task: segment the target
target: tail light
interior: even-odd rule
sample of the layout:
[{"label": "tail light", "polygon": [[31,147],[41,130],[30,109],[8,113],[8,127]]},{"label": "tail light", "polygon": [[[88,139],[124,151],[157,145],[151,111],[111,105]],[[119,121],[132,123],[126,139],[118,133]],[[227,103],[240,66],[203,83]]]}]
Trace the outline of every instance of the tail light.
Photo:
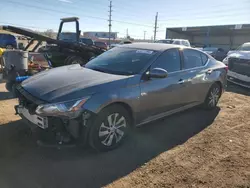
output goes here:
[{"label": "tail light", "polygon": [[228,72],[228,66],[225,67],[226,72]]}]

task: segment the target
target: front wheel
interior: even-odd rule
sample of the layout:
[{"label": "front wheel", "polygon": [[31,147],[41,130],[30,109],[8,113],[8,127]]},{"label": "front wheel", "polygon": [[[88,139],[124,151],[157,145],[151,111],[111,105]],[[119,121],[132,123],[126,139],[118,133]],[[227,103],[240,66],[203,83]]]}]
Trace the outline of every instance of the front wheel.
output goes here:
[{"label": "front wheel", "polygon": [[130,125],[131,123],[131,119],[127,111],[121,106],[117,105],[113,105],[104,109],[99,113],[97,118],[96,120],[91,127],[89,135],[89,143],[91,147],[98,151],[108,151],[113,149],[120,145],[125,139],[128,134]]},{"label": "front wheel", "polygon": [[205,100],[204,105],[203,103],[204,108],[210,110],[215,108],[216,107],[221,95],[222,89],[218,83],[214,83],[211,87],[209,91]]}]

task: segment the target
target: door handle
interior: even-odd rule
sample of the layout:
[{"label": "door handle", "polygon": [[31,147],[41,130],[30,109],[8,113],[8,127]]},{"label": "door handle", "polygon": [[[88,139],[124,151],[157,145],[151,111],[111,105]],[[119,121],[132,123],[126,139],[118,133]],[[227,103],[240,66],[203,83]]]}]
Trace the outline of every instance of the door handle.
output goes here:
[{"label": "door handle", "polygon": [[181,78],[178,82],[178,84],[183,84],[184,82],[183,78],[182,80]]},{"label": "door handle", "polygon": [[205,73],[210,74],[211,74],[213,70],[210,69]]}]

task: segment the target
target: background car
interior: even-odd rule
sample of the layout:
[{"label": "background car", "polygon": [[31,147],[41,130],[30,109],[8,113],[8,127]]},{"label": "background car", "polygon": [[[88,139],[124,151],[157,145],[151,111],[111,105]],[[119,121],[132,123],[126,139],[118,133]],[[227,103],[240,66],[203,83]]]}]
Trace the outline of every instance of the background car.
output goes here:
[{"label": "background car", "polygon": [[15,36],[10,34],[0,33],[0,47],[3,48],[11,49],[14,48],[16,49],[18,47],[18,43],[16,38]]},{"label": "background car", "polygon": [[168,44],[183,45],[189,47],[191,47],[190,42],[188,40],[184,39],[163,39],[161,40],[155,41],[155,43],[163,43]]},{"label": "background car", "polygon": [[108,45],[104,42],[98,41],[94,41],[94,45],[102,49],[107,50],[108,49]]},{"label": "background car", "polygon": [[54,132],[67,131],[59,135],[71,135],[66,138],[59,138],[61,142],[66,142],[71,138],[82,140],[87,139],[90,145],[95,149],[101,151],[105,151],[113,149],[120,145],[124,140],[133,126],[139,126],[174,113],[179,112],[198,105],[202,105],[206,109],[211,109],[215,108],[226,84],[226,76],[227,70],[224,64],[215,60],[203,52],[190,48],[181,47],[177,45],[146,43],[137,43],[118,46],[109,50],[98,56],[90,61],[83,67],[76,65],[65,66],[49,70],[33,76],[25,81],[17,88],[20,105],[16,106],[17,112],[24,118],[29,120],[41,128],[46,129],[52,126]]},{"label": "background car", "polygon": [[248,88],[250,88],[250,42],[247,42],[238,47],[235,51],[228,55],[223,61],[224,64],[228,65],[228,81],[235,84]]},{"label": "background car", "polygon": [[87,45],[92,46],[94,45],[94,41],[92,39],[88,38],[80,38],[80,42],[81,42]]},{"label": "background car", "polygon": [[227,51],[223,50],[225,49],[214,47],[206,47],[202,49],[202,50],[210,55],[216,59],[216,60],[223,61],[223,60],[227,55]]}]

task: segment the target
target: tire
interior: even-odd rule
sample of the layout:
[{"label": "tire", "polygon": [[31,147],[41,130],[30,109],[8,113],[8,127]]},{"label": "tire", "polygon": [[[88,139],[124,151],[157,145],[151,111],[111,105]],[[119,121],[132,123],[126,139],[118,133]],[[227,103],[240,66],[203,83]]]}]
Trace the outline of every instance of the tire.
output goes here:
[{"label": "tire", "polygon": [[[98,151],[109,151],[114,149],[118,147],[126,138],[128,136],[131,124],[131,118],[129,114],[126,109],[119,105],[113,105],[103,109],[97,116],[96,120],[93,123],[90,128],[89,135],[88,134],[89,142],[90,146],[94,149]],[[116,124],[111,125],[113,124],[111,123],[115,121],[115,116],[116,118]]]},{"label": "tire", "polygon": [[216,108],[216,107],[221,96],[222,89],[220,85],[218,83],[214,83],[209,90],[209,91],[206,97],[205,101],[203,105],[204,109],[208,110],[212,110],[212,109]]},{"label": "tire", "polygon": [[86,61],[80,57],[74,56],[67,58],[65,64],[66,65],[77,64],[84,65],[88,62]]},{"label": "tire", "polygon": [[5,86],[6,90],[8,90],[10,92],[14,91],[13,90],[13,86],[14,88],[15,82],[13,81],[8,81],[10,82],[6,82]]}]

